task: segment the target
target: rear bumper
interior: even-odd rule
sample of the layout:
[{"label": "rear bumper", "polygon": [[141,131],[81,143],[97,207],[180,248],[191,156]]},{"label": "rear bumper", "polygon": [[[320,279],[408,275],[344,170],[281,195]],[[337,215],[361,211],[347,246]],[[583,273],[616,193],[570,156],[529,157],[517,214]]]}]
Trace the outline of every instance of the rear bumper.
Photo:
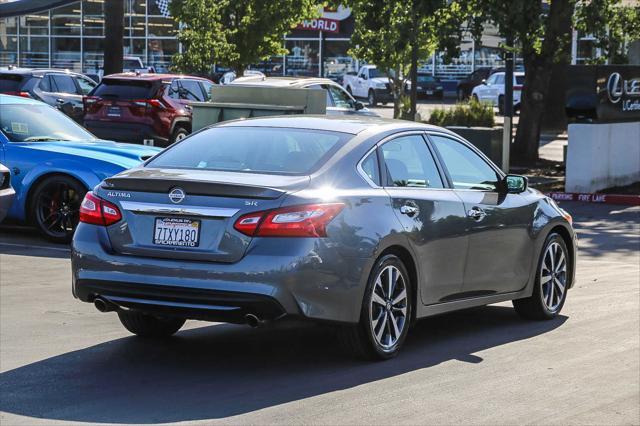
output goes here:
[{"label": "rear bumper", "polygon": [[263,239],[259,245],[255,238],[243,259],[235,263],[221,263],[166,259],[116,254],[111,251],[107,231],[102,227],[81,223],[76,230],[72,247],[72,283],[74,296],[85,302],[91,302],[99,295],[118,305],[149,312],[162,312],[183,318],[244,323],[244,316],[250,313],[267,320],[288,316],[296,316],[315,320],[351,323],[358,322],[367,276],[369,258],[345,258],[339,255],[334,248],[321,246],[318,239],[301,239],[283,249],[281,239]]},{"label": "rear bumper", "polygon": [[139,123],[132,123],[110,122],[91,120],[85,120],[84,125],[88,130],[101,139],[140,144],[146,139],[154,139],[154,145],[163,147],[167,146],[169,141],[168,137],[159,134],[151,125]]}]

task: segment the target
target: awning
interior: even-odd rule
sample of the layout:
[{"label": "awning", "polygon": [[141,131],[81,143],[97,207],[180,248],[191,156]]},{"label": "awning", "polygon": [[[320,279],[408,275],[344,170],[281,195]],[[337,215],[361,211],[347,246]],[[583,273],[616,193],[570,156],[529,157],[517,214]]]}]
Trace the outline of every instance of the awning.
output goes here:
[{"label": "awning", "polygon": [[15,1],[0,2],[0,18],[16,16],[40,12],[72,3],[78,2],[78,0],[13,0]]}]

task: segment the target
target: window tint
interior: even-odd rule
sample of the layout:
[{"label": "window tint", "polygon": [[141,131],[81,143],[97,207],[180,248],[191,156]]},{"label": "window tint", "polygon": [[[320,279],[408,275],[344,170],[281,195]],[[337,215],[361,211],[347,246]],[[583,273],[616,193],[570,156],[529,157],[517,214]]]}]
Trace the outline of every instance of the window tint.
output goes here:
[{"label": "window tint", "polygon": [[379,173],[378,160],[376,152],[374,152],[368,155],[365,160],[361,163],[361,167],[364,172],[369,178],[372,181],[377,185],[380,185],[380,177]]},{"label": "window tint", "polygon": [[53,91],[61,93],[77,93],[77,89],[75,84],[71,76],[65,75],[55,74],[50,75]]},{"label": "window tint", "polygon": [[148,99],[153,97],[155,91],[151,82],[148,81],[134,80],[114,79],[104,78],[92,94],[95,96],[113,99],[133,100],[134,99]]},{"label": "window tint", "polygon": [[50,81],[50,77],[45,75],[45,76],[41,78],[39,85],[39,89],[46,92],[52,92],[51,84]]},{"label": "window tint", "polygon": [[15,92],[19,91],[22,85],[23,77],[22,75],[12,74],[0,74],[0,92]]},{"label": "window tint", "polygon": [[439,174],[434,160],[422,136],[418,135],[411,135],[397,138],[382,145],[381,150],[383,155],[387,173],[388,186],[403,187],[443,188],[443,184]]},{"label": "window tint", "polygon": [[341,108],[354,109],[355,106],[351,98],[340,88],[335,86],[329,85],[328,90],[330,93],[334,103],[336,107]]},{"label": "window tint", "polygon": [[203,94],[200,86],[197,81],[191,80],[180,80],[180,98],[191,101],[204,101]]},{"label": "window tint", "polygon": [[77,77],[76,80],[80,88],[81,92],[81,94],[85,95],[92,91],[91,90],[97,85],[95,83],[87,79],[81,77]]},{"label": "window tint", "polygon": [[201,81],[202,88],[205,94],[205,100],[210,101],[211,99],[211,90],[213,86],[213,83],[206,81]]},{"label": "window tint", "polygon": [[279,174],[309,174],[332,156],[352,135],[334,132],[301,129],[279,128],[231,127],[219,127],[197,133],[167,149],[148,164],[150,167],[183,168]]},{"label": "window tint", "polygon": [[459,189],[470,189],[491,191],[495,191],[498,186],[498,175],[481,157],[472,150],[463,144],[450,138],[430,134],[430,138],[440,154],[452,180],[454,188]]}]

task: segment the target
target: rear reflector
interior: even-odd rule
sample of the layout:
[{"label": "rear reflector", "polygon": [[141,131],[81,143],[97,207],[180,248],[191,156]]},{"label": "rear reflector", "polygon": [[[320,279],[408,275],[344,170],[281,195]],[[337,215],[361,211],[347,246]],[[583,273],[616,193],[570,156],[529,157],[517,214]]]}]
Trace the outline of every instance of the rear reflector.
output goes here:
[{"label": "rear reflector", "polygon": [[234,228],[245,235],[263,237],[326,237],[326,226],[344,207],[344,203],[331,203],[327,204],[314,204],[288,207],[272,210],[252,213],[241,216],[234,224]]},{"label": "rear reflector", "polygon": [[80,216],[79,218],[80,222],[97,225],[108,226],[120,221],[122,217],[121,213],[116,205],[100,198],[91,192],[88,192],[82,202],[80,208]]}]

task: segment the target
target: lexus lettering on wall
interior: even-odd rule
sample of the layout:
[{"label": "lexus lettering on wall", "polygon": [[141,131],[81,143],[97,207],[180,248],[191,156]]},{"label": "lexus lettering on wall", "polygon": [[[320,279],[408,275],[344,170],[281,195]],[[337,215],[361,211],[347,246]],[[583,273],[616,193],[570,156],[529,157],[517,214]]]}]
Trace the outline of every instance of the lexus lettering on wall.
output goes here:
[{"label": "lexus lettering on wall", "polygon": [[627,80],[622,77],[620,73],[616,72],[609,75],[607,83],[607,93],[609,101],[613,104],[620,104],[623,111],[636,111],[640,110],[640,79],[631,79]]}]

